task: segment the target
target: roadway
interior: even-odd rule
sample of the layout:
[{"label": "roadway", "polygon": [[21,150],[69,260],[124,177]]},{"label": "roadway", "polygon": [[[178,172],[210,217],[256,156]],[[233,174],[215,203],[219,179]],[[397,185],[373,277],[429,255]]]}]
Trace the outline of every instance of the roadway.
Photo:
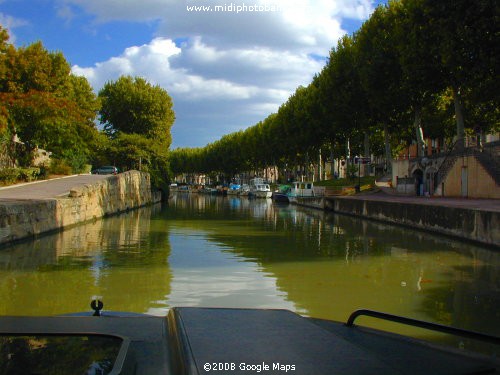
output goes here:
[{"label": "roadway", "polygon": [[110,175],[103,175],[84,174],[80,175],[66,176],[65,177],[14,185],[0,188],[0,201],[11,200],[25,200],[52,199],[64,196],[68,196],[71,189],[93,183],[110,177]]}]

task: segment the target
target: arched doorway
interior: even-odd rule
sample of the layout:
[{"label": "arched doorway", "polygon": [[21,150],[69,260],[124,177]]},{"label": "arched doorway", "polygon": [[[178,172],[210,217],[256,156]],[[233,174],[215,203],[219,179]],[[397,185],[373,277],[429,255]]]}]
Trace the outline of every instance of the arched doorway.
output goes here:
[{"label": "arched doorway", "polygon": [[423,171],[419,169],[417,169],[413,172],[412,176],[414,177],[415,185],[415,192],[417,196],[423,195]]}]

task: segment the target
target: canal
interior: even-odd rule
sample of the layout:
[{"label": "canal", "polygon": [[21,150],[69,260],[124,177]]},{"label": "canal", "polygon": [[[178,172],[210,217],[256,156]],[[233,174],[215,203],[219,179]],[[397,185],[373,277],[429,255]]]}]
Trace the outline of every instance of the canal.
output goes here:
[{"label": "canal", "polygon": [[[105,309],[163,315],[173,306],[286,308],[307,316],[345,321],[351,312],[362,307],[488,333],[500,336],[500,255],[494,250],[414,230],[293,206],[273,204],[270,200],[179,194],[166,206],[156,205],[86,224],[0,249],[0,315],[55,315],[88,310],[91,295],[103,296]],[[360,323],[435,340],[449,340],[416,330],[362,318]],[[464,340],[454,340],[452,345],[465,346]]]}]

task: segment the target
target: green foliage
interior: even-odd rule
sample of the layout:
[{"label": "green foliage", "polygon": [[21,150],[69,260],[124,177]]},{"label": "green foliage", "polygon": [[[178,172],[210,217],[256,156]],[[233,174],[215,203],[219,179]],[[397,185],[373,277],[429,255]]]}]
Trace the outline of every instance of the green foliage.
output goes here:
[{"label": "green foliage", "polygon": [[117,132],[143,135],[149,138],[154,138],[168,148],[171,143],[170,129],[175,120],[175,116],[172,106],[172,100],[166,91],[160,87],[152,85],[142,78],[138,77],[123,76],[114,82],[108,82],[98,93],[103,105],[100,110],[100,120],[108,134],[112,136]]},{"label": "green foliage", "polygon": [[[11,155],[12,159],[16,156],[21,165],[30,166],[35,148],[42,148],[52,152],[60,157],[65,153],[83,155],[88,160],[98,131],[93,123],[99,104],[86,78],[73,76],[69,65],[61,52],[48,52],[40,41],[25,47],[16,48],[5,41],[6,32],[0,26],[0,134],[8,129],[12,135],[17,134],[24,145],[23,149],[18,148],[16,155]],[[9,152],[17,151],[11,146]]]},{"label": "green foliage", "polygon": [[61,175],[71,175],[72,173],[72,167],[65,161],[66,160],[53,158],[50,163],[49,170],[50,174]]},{"label": "green foliage", "polygon": [[62,157],[64,161],[64,163],[71,167],[71,172],[74,174],[85,173],[90,172],[88,166],[87,162],[88,158],[86,156],[82,151],[74,150],[69,150],[62,153]]},{"label": "green foliage", "polygon": [[122,76],[116,82],[108,82],[98,94],[102,104],[100,111],[100,120],[109,139],[105,140],[101,137],[98,143],[101,155],[95,158],[101,160],[105,159],[109,160],[109,164],[117,165],[121,170],[138,169],[151,173],[152,185],[166,191],[168,187],[169,175],[168,149],[171,143],[171,136],[170,129],[175,119],[171,98],[167,92],[158,86],[153,86],[141,77]]},{"label": "green foliage", "polygon": [[10,185],[19,182],[30,182],[39,179],[44,178],[40,168],[35,168],[8,168],[0,169],[0,184],[5,185]]},{"label": "green foliage", "polygon": [[347,166],[346,172],[349,177],[349,178],[354,179],[356,176],[359,168],[358,165],[351,163]]},{"label": "green foliage", "polygon": [[29,182],[33,181],[39,178],[40,176],[40,168],[30,167],[32,168],[19,168],[19,179],[22,180]]},{"label": "green foliage", "polygon": [[9,185],[14,183],[18,180],[19,176],[19,170],[16,168],[2,168],[4,169],[0,169],[0,182],[5,185]]},{"label": "green foliage", "polygon": [[153,186],[165,192],[169,190],[169,182],[171,181],[172,177],[170,173],[170,168],[168,159],[167,155],[163,154],[154,154],[149,163],[145,166],[144,170],[150,173],[152,186]]},{"label": "green foliage", "polygon": [[56,93],[60,96],[65,95],[65,85],[70,73],[70,67],[61,52],[48,52],[43,46],[41,42],[37,42],[25,47],[21,47],[16,50],[13,46],[9,46],[6,51],[5,66],[5,75],[0,78],[0,91],[5,92],[13,92],[18,93],[23,92],[36,91]]}]

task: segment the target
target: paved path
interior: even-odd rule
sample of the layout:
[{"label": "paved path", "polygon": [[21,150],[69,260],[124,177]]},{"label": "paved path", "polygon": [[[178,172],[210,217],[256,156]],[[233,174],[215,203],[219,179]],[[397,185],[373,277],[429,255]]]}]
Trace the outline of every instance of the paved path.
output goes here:
[{"label": "paved path", "polygon": [[100,175],[82,174],[60,178],[10,186],[0,188],[0,201],[11,200],[22,200],[45,199],[55,198],[59,196],[64,196],[69,195],[70,189],[92,183],[110,177],[109,175]]},{"label": "paved path", "polygon": [[462,198],[434,197],[406,196],[390,194],[390,190],[386,192],[383,188],[380,192],[369,194],[363,194],[345,197],[352,199],[372,200],[396,202],[440,206],[482,210],[487,211],[493,211],[500,212],[500,199],[476,199]]}]

